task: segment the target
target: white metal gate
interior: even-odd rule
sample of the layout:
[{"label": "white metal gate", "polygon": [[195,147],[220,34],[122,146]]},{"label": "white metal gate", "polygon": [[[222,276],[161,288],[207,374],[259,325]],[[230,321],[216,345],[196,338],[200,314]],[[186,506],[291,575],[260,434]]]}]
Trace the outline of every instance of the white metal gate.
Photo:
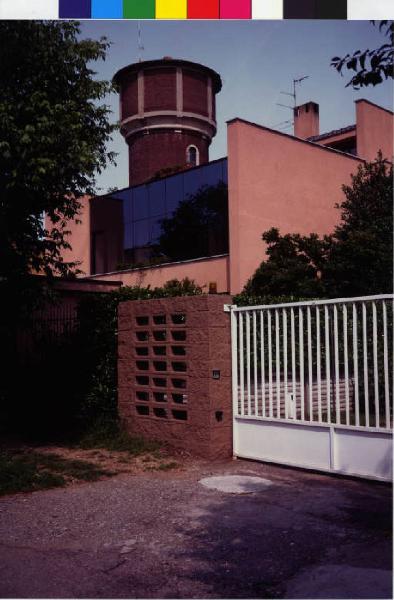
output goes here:
[{"label": "white metal gate", "polygon": [[393,356],[393,295],[375,296],[247,307],[231,306],[233,401],[233,433],[234,455],[324,471],[355,475],[384,480],[392,480]]}]

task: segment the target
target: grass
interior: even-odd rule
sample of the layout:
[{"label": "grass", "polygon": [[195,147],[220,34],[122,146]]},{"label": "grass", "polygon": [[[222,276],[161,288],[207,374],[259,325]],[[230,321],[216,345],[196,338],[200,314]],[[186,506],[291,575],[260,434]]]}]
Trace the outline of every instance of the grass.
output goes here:
[{"label": "grass", "polygon": [[178,463],[174,462],[171,462],[167,463],[161,463],[157,465],[150,465],[145,468],[145,471],[167,471],[179,467]]},{"label": "grass", "polygon": [[[20,492],[28,492],[66,486],[71,481],[96,481],[104,476],[111,476],[117,473],[103,469],[91,462],[60,457],[56,454],[30,450],[13,450],[0,448],[0,496]],[[131,436],[120,430],[118,422],[114,421],[98,422],[75,441],[62,444],[66,447],[75,449],[90,450],[88,454],[92,459],[106,458],[104,451],[126,453],[116,458],[118,463],[128,463],[132,457],[142,456],[142,462],[146,464],[146,470],[165,471],[175,468],[179,465],[174,462],[163,462],[163,444],[153,441],[148,441],[140,437]],[[158,460],[158,464],[147,464],[152,461]]]},{"label": "grass", "polygon": [[12,453],[8,451],[0,451],[0,496],[20,492],[28,492],[65,486],[70,479],[84,481],[95,481],[104,476],[111,476],[112,472],[101,469],[86,461],[64,459],[53,454],[46,454],[30,451],[26,453]]},{"label": "grass", "polygon": [[127,435],[129,434],[120,430],[117,422],[99,422],[80,438],[75,445],[80,448],[85,449],[105,449],[111,451],[120,451],[127,452],[134,457],[149,452],[157,453],[162,446],[159,442],[152,441],[148,441],[140,437]]}]

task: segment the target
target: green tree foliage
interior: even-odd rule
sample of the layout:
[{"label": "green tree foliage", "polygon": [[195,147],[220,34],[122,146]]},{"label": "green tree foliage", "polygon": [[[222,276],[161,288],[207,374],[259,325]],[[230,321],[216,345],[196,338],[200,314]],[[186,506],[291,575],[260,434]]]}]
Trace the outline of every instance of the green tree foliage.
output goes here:
[{"label": "green tree foliage", "polygon": [[316,233],[309,236],[302,236],[298,234],[288,234],[281,236],[277,228],[273,228],[263,233],[262,238],[267,245],[266,253],[269,259],[262,263],[245,286],[245,291],[248,295],[257,296],[263,295],[286,296],[291,295],[308,298],[321,297],[324,293],[324,288],[319,276],[325,260],[325,241],[320,239]]},{"label": "green tree foliage", "polygon": [[330,297],[343,296],[353,296],[383,293],[391,293],[393,288],[393,166],[382,160],[380,154],[377,161],[360,166],[356,175],[352,176],[352,185],[342,187],[346,198],[338,207],[341,211],[341,221],[329,239],[329,251],[323,273],[325,287]]},{"label": "green tree foliage", "polygon": [[194,195],[181,202],[171,218],[163,219],[161,223],[163,233],[160,238],[155,254],[167,257],[172,260],[184,260],[228,252],[228,217],[227,184],[221,183],[215,186],[206,186],[202,188]]},{"label": "green tree foliage", "polygon": [[[393,78],[394,40],[394,21],[383,20],[378,23],[379,30],[387,39],[380,47],[372,50],[358,50],[352,54],[348,54],[344,57],[333,57],[330,64],[342,75],[345,69],[354,71],[355,73],[345,87],[351,86],[355,89],[359,89],[371,85],[375,86],[390,78]],[[373,26],[378,22],[372,21]]]},{"label": "green tree foliage", "polygon": [[360,165],[356,174],[352,176],[352,185],[342,187],[346,199],[336,207],[341,211],[341,221],[332,234],[321,238],[315,233],[305,236],[294,234],[288,234],[281,236],[278,230],[274,228],[264,233],[261,238],[266,242],[268,259],[261,264],[244,288],[245,296],[292,296],[303,298],[345,297],[383,293],[391,293],[393,288],[393,242],[392,238],[393,222],[392,207],[393,185],[393,168],[379,155],[375,162]]},{"label": "green tree foliage", "polygon": [[[67,239],[67,221],[77,215],[81,196],[94,193],[95,177],[114,156],[105,148],[115,127],[109,124],[109,108],[101,101],[113,89],[109,82],[97,80],[91,66],[96,61],[105,59],[108,43],[103,37],[98,41],[86,39],[80,41],[78,22],[1,21],[0,26],[0,270],[2,296],[9,299],[9,310],[31,308],[31,296],[27,298],[32,283],[31,273],[43,273],[48,276],[57,275],[70,275],[76,264],[63,262],[60,253],[69,246]],[[42,221],[43,211],[54,223],[47,232]],[[32,292],[37,295],[41,286]]]}]

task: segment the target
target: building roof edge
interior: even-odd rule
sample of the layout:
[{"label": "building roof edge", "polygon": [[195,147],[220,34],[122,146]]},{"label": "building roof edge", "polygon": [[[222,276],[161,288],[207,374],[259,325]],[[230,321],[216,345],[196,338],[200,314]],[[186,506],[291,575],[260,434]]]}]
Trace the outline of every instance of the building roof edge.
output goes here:
[{"label": "building roof edge", "polygon": [[319,144],[309,140],[301,138],[282,132],[276,130],[244,119],[239,117],[236,117],[225,122],[229,125],[238,121],[245,124],[251,126],[267,131],[274,134],[282,136],[295,141],[310,145],[323,151],[335,153],[360,162],[365,162],[365,159],[354,155]]}]

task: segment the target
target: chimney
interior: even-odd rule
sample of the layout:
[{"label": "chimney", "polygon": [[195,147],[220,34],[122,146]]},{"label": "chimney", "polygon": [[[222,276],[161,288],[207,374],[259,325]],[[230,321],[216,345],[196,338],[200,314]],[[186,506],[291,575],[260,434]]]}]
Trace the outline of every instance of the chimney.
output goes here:
[{"label": "chimney", "polygon": [[317,103],[310,101],[310,102],[294,108],[294,136],[304,139],[319,135],[319,106]]}]

